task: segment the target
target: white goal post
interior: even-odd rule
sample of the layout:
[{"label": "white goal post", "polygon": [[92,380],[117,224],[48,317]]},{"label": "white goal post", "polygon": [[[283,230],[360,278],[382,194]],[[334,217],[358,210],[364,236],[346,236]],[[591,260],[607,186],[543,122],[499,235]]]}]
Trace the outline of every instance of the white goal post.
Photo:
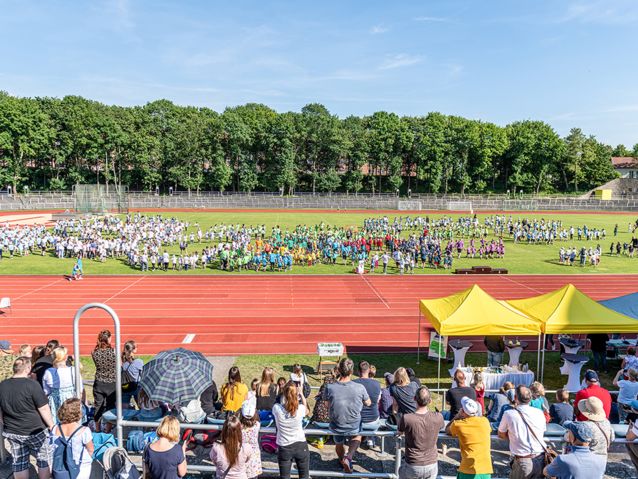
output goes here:
[{"label": "white goal post", "polygon": [[447,207],[448,210],[453,211],[459,211],[468,212],[472,215],[474,213],[471,201],[449,201]]}]

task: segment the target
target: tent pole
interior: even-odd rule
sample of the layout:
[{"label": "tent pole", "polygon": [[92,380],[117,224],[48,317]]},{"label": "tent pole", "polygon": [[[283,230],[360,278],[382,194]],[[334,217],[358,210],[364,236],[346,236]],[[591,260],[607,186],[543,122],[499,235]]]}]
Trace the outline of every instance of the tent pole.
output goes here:
[{"label": "tent pole", "polygon": [[538,377],[540,369],[540,363],[541,343],[541,333],[539,333],[538,338],[537,360],[536,377]]},{"label": "tent pole", "polygon": [[541,371],[541,377],[540,382],[543,382],[544,378],[545,355],[545,345],[546,333],[544,333],[543,336],[543,347],[542,352]]},{"label": "tent pole", "polygon": [[416,364],[419,365],[420,363],[420,353],[421,333],[421,314],[420,309],[419,307],[418,316],[418,321],[417,342],[417,360]]},{"label": "tent pole", "polygon": [[443,412],[445,408],[445,395],[441,394],[440,387],[441,367],[441,349],[439,346],[438,363],[437,386],[437,389],[439,393],[442,397],[442,407],[441,412]]}]

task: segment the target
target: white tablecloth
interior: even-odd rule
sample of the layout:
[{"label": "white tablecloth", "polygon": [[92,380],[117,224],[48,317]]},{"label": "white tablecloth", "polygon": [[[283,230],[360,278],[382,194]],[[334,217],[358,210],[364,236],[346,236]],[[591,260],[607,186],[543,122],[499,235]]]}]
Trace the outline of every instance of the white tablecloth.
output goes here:
[{"label": "white tablecloth", "polygon": [[[498,373],[484,372],[482,374],[486,390],[498,390],[507,381],[512,382],[515,386],[522,385],[529,386],[534,380],[534,374],[532,371],[524,372]],[[463,368],[466,378],[466,383],[468,386],[471,382],[473,373],[471,369],[467,368]]]}]

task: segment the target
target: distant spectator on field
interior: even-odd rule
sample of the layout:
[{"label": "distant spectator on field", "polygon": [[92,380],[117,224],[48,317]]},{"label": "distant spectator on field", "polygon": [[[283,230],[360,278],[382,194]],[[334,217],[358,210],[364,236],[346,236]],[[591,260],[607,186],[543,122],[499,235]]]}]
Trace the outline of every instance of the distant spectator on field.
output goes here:
[{"label": "distant spectator on field", "polygon": [[[364,406],[371,406],[371,400],[364,386],[352,381],[351,377],[354,371],[354,362],[348,358],[344,358],[339,362],[338,369],[339,377],[335,383],[327,385],[323,397],[330,402],[330,430],[338,434],[332,437],[336,445],[336,452],[343,468],[346,473],[352,473],[352,459],[361,442],[360,432],[362,419],[361,414]],[[344,445],[348,442],[348,450],[346,454]]]},{"label": "distant spectator on field", "polygon": [[604,333],[598,333],[596,334],[588,334],[587,339],[590,343],[590,347],[593,355],[594,367],[595,371],[607,371],[607,363],[606,358],[607,342],[609,339],[609,335]]},{"label": "distant spectator on field", "polygon": [[229,369],[228,376],[228,381],[221,387],[222,410],[234,412],[238,411],[243,403],[246,399],[248,394],[248,389],[246,385],[242,383],[240,371],[238,367],[234,366]]},{"label": "distant spectator on field", "polygon": [[[599,379],[597,372],[593,370],[587,370],[584,377],[586,387],[577,392],[575,397],[574,406],[578,409],[578,403],[582,400],[591,397],[597,397],[602,401],[607,419],[608,419],[611,411],[611,404],[612,402],[610,392],[600,386]],[[581,412],[577,410],[577,415],[576,417],[578,421],[586,421],[587,419]]]},{"label": "distant spectator on field", "polygon": [[466,385],[466,378],[464,373],[461,369],[457,369],[454,374],[454,380],[457,385],[451,388],[446,392],[445,399],[450,408],[449,413],[449,418],[451,419],[457,415],[462,406],[461,402],[463,397],[467,397],[473,400],[476,400],[476,393],[475,389]]},{"label": "distant spectator on field", "polygon": [[0,382],[0,412],[4,429],[3,434],[9,445],[12,458],[12,470],[14,479],[29,479],[30,454],[35,456],[38,469],[38,475],[40,479],[45,479],[49,477],[50,454],[48,444],[48,429],[53,428],[54,422],[47,399],[39,385],[28,377],[31,369],[29,358],[17,358],[13,364],[13,377]]},{"label": "distant spectator on field", "polygon": [[427,387],[422,386],[415,392],[415,400],[417,407],[413,413],[407,413],[401,416],[398,427],[399,432],[405,435],[405,460],[399,471],[399,479],[417,478],[422,479],[435,479],[438,475],[438,456],[437,445],[438,435],[444,424],[443,416],[437,412],[430,411],[428,407],[431,402],[431,396]]},{"label": "distant spectator on field", "polygon": [[491,456],[491,427],[486,417],[481,416],[481,408],[479,403],[465,396],[462,400],[462,408],[447,426],[446,432],[450,435],[458,438],[461,455],[461,461],[458,471],[458,477],[463,479],[488,477],[493,472]]},{"label": "distant spectator on field", "polygon": [[393,399],[393,412],[399,415],[397,416],[399,417],[404,414],[415,412],[417,405],[415,400],[415,396],[418,386],[416,382],[410,381],[406,368],[400,367],[395,371],[393,382],[389,388],[390,393]]},{"label": "distant spectator on field", "polygon": [[556,402],[550,406],[550,414],[551,422],[562,426],[564,422],[573,420],[574,416],[574,410],[572,406],[569,402],[569,391],[562,389],[558,389],[556,392]]}]

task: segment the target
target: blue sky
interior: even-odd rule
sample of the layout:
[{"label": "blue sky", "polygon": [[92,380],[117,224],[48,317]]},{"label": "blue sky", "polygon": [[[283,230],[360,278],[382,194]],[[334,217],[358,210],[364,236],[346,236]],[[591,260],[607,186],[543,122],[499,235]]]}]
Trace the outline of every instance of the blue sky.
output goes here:
[{"label": "blue sky", "polygon": [[422,115],[432,110],[505,124],[520,119],[544,119],[565,135],[574,125],[608,143],[632,145],[638,141],[638,0],[379,1],[369,0],[274,1],[100,0],[0,0],[0,89],[19,96],[58,96],[76,94],[111,104],[133,105],[164,97],[180,104],[208,106],[221,111],[227,106],[260,101],[280,111],[298,110],[305,104],[319,101],[341,117],[385,110],[404,115]]}]

